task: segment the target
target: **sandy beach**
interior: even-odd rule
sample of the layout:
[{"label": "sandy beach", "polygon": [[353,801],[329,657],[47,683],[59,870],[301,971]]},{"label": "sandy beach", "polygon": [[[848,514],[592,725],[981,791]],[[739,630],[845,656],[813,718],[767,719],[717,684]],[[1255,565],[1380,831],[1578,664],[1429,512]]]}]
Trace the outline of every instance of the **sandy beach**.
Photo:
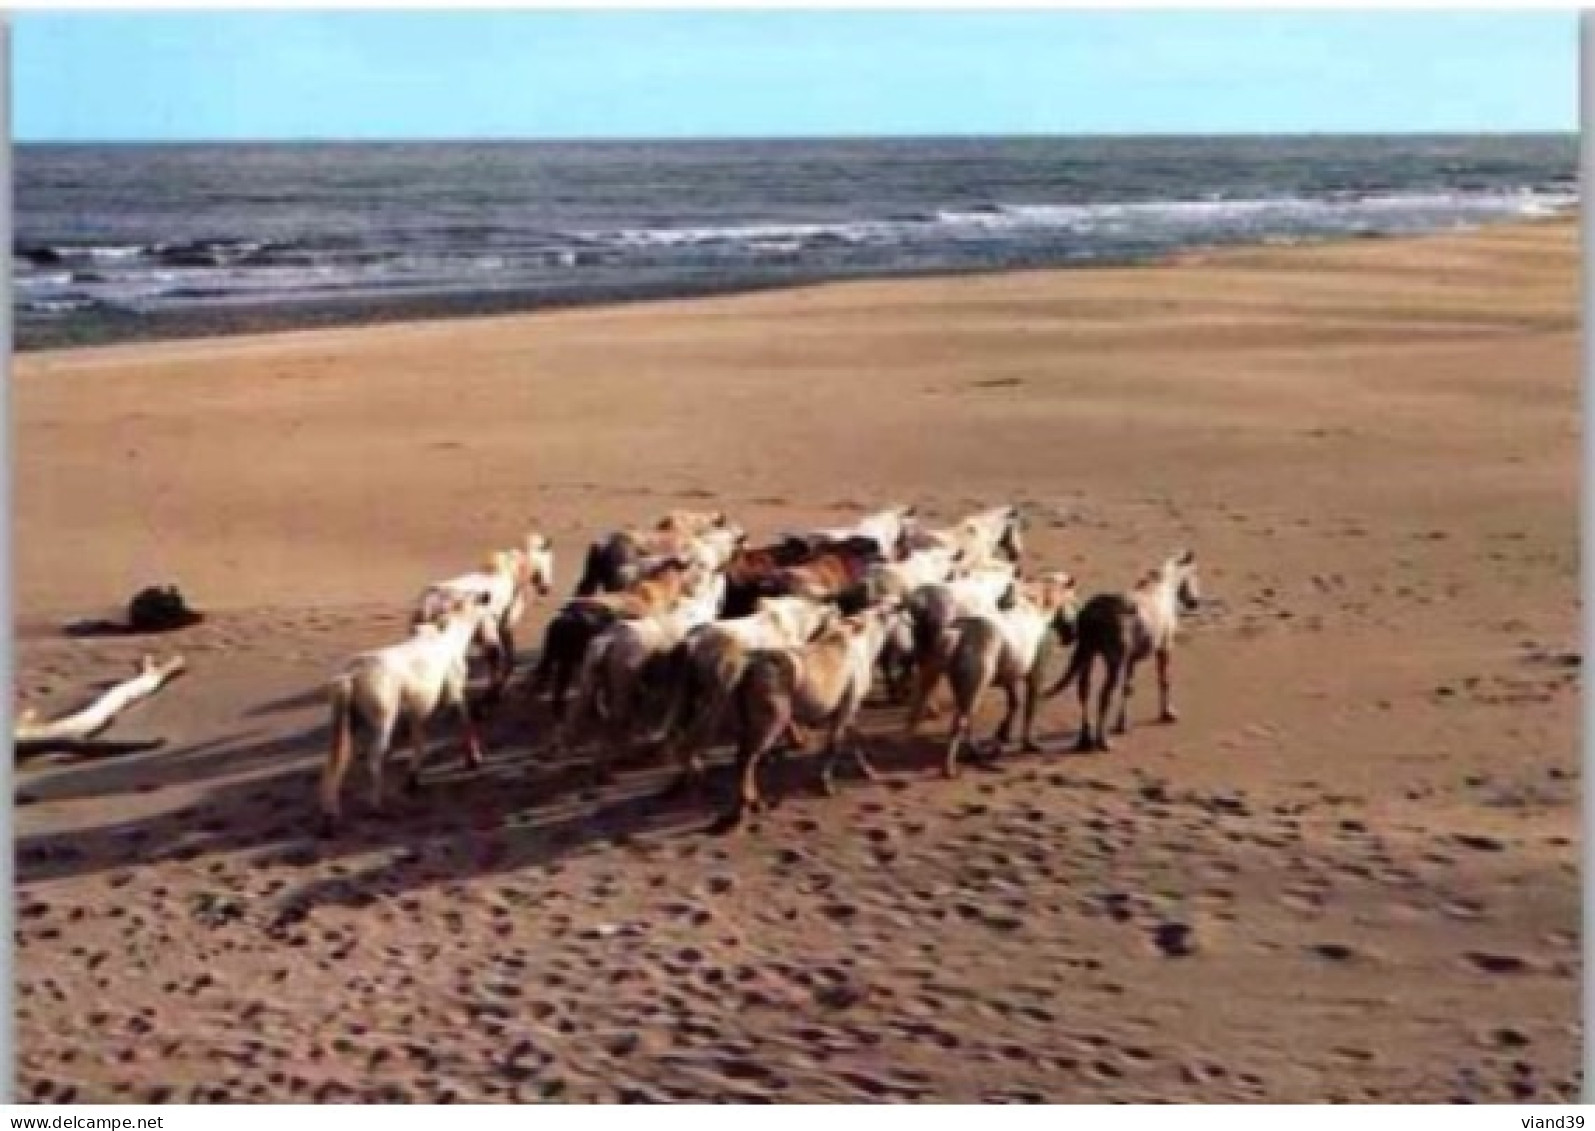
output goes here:
[{"label": "sandy beach", "polygon": [[[108,738],[166,740],[149,754],[36,760],[18,766],[17,1035],[20,1097],[49,1102],[150,1100],[1566,1101],[1579,1095],[1578,229],[1563,219],[1436,236],[1193,254],[1156,266],[833,284],[776,292],[498,317],[29,353],[13,366],[17,702],[64,710],[150,652],[187,656],[191,672],[117,724]],[[709,836],[710,805],[661,795],[668,771],[639,765],[602,790],[544,754],[545,708],[518,689],[487,722],[488,766],[466,773],[447,723],[424,792],[385,821],[361,816],[335,841],[315,837],[314,777],[328,740],[324,681],[346,654],[398,638],[417,591],[537,526],[555,538],[561,574],[522,632],[523,671],[593,535],[686,505],[722,508],[760,537],[902,500],[942,520],[1004,501],[1025,507],[1033,563],[1072,571],[1086,593],[1123,588],[1174,549],[1197,550],[1208,600],[1174,660],[1180,723],[1152,725],[1153,695],[1139,695],[1137,728],[1109,754],[1075,755],[1073,694],[1050,701],[1041,719],[1047,751],[942,780],[940,721],[917,743],[899,738],[901,710],[872,702],[866,720],[885,779],[820,796],[808,758],[774,775],[785,802],[736,836]],[[160,638],[69,639],[66,621],[115,614],[140,585],[171,582],[208,614],[205,624]]]}]

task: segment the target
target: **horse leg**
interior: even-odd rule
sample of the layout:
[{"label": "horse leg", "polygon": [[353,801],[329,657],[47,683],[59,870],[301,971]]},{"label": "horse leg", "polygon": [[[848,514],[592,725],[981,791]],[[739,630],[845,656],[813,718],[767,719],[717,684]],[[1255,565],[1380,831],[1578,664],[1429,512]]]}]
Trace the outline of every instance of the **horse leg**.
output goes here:
[{"label": "horse leg", "polygon": [[948,744],[945,754],[943,772],[947,779],[957,778],[959,771],[958,758],[960,749],[968,728],[968,718],[960,712],[955,714],[950,732]]},{"label": "horse leg", "polygon": [[673,788],[678,789],[694,785],[702,780],[705,771],[703,753],[718,729],[725,709],[724,701],[716,694],[709,703],[699,705],[697,714],[687,724],[684,732],[675,742],[675,757],[679,767],[678,777]]},{"label": "horse leg", "polygon": [[611,680],[608,692],[608,709],[609,715],[605,732],[605,753],[610,762],[624,764],[628,761],[630,742],[637,712],[634,706],[634,701],[641,691],[634,683],[629,673],[623,672],[618,679]]},{"label": "horse leg", "polygon": [[1096,743],[1095,748],[1100,751],[1109,751],[1113,747],[1107,735],[1108,717],[1113,695],[1121,680],[1125,664],[1122,658],[1115,656],[1115,663],[1108,666],[1103,686],[1098,698],[1095,734]]},{"label": "horse leg", "polygon": [[371,808],[374,813],[381,814],[385,812],[384,769],[398,719],[398,711],[393,716],[380,721],[375,727],[367,753]]},{"label": "horse leg", "polygon": [[907,702],[911,694],[918,666],[916,658],[912,650],[904,650],[896,658],[895,686],[893,691],[894,701],[900,703]]},{"label": "horse leg", "polygon": [[839,718],[831,724],[828,731],[821,776],[821,787],[826,796],[834,796],[836,792],[834,777],[837,763],[839,759],[839,740],[843,725]]},{"label": "horse leg", "polygon": [[1021,750],[1028,753],[1040,752],[1041,748],[1034,738],[1034,725],[1042,690],[1042,670],[1039,662],[1032,670],[1025,683],[1024,689],[1025,695],[1021,739]]},{"label": "horse leg", "polygon": [[929,716],[927,710],[936,679],[935,667],[929,660],[916,665],[910,690],[910,701],[905,734],[911,738],[916,732],[921,722]]},{"label": "horse leg", "polygon": [[567,698],[576,664],[568,662],[563,658],[555,659],[552,675],[553,682],[552,703],[552,717],[556,723],[564,720]]},{"label": "horse leg", "polygon": [[967,743],[972,745],[973,721],[978,711],[983,694],[983,689],[975,694],[967,706],[960,704],[955,706],[955,714],[944,764],[944,776],[949,779],[957,778],[959,772],[958,757],[961,746]]},{"label": "horse leg", "polygon": [[1170,668],[1172,655],[1170,647],[1163,647],[1155,653],[1160,695],[1160,722],[1171,723],[1179,718],[1171,703],[1171,691]]},{"label": "horse leg", "polygon": [[848,727],[849,745],[854,763],[860,773],[867,781],[874,782],[879,780],[879,774],[870,761],[867,755],[865,744],[855,722],[850,720]]},{"label": "horse leg", "polygon": [[406,793],[413,796],[420,791],[420,775],[428,753],[424,722],[420,714],[415,714],[410,717],[409,726],[413,749],[413,755],[410,767],[404,783]]},{"label": "horse leg", "polygon": [[461,723],[466,749],[465,753],[467,767],[474,770],[480,768],[484,761],[484,750],[472,714],[466,692],[462,670],[456,678],[449,681],[445,687],[445,698],[454,709]]},{"label": "horse leg", "polygon": [[764,808],[764,801],[758,786],[758,771],[761,759],[776,743],[786,724],[786,719],[775,719],[763,727],[746,729],[739,742],[737,758],[738,792],[733,810],[720,823],[728,829],[737,827],[748,812],[756,813]]},{"label": "horse leg", "polygon": [[[603,782],[608,774],[607,744],[604,729],[606,717],[600,703],[604,693],[601,683],[606,676],[599,664],[585,663],[578,678],[570,715],[561,730],[568,735],[561,742],[561,752],[569,752],[578,748],[574,736],[580,734],[583,740],[579,747],[584,752],[593,751],[585,766],[588,780],[593,783]],[[596,749],[593,739],[597,735]]]},{"label": "horse leg", "polygon": [[499,673],[503,665],[502,656],[503,642],[497,622],[485,619],[479,627],[476,640],[480,645],[486,660],[489,685],[484,701],[490,704],[496,704],[501,691]]},{"label": "horse leg", "polygon": [[513,676],[516,656],[516,647],[513,626],[505,625],[500,628],[499,651],[499,670],[496,675],[493,693],[493,697],[495,701],[502,697]]},{"label": "horse leg", "polygon": [[1013,724],[1018,714],[1019,702],[1019,694],[1016,686],[1005,684],[1002,688],[1005,698],[1005,713],[994,733],[992,755],[1000,754],[1011,740]]},{"label": "horse leg", "polygon": [[667,667],[663,707],[654,729],[654,756],[668,761],[676,756],[675,747],[690,720],[689,698],[693,693],[693,669],[689,660],[681,660],[678,667]]},{"label": "horse leg", "polygon": [[1078,695],[1081,711],[1081,728],[1075,747],[1076,752],[1087,752],[1095,750],[1095,741],[1091,723],[1090,695],[1094,657],[1087,656],[1083,661],[1078,680]]},{"label": "horse leg", "polygon": [[1122,735],[1128,733],[1129,727],[1128,717],[1130,702],[1133,696],[1135,671],[1137,664],[1137,660],[1131,656],[1126,662],[1124,669],[1124,686],[1118,715],[1115,727],[1115,733]]}]

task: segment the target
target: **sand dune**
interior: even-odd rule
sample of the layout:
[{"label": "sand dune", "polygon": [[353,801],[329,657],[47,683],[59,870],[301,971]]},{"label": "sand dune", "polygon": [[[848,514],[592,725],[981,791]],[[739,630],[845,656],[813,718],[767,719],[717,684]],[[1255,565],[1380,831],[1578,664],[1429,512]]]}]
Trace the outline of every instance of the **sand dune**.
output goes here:
[{"label": "sand dune", "polygon": [[[22,1094],[35,1100],[218,1099],[1334,1100],[1570,1099],[1579,1093],[1577,228],[1546,223],[1419,239],[1197,254],[1170,266],[835,285],[733,298],[26,355],[13,377],[18,698],[54,709],[127,672],[142,650],[182,649],[193,672],[116,726],[113,737],[168,739],[152,754],[30,763],[19,771],[18,1037]],[[943,516],[1006,499],[1026,505],[1035,561],[1074,571],[1087,591],[1120,587],[1173,548],[1195,546],[1210,598],[1176,658],[1179,725],[1140,724],[1110,755],[1074,755],[1072,695],[1043,713],[1048,751],[944,783],[936,774],[941,739],[901,742],[895,708],[869,709],[885,781],[819,797],[810,760],[792,759],[775,777],[785,803],[736,837],[706,836],[712,802],[660,795],[665,771],[640,765],[600,791],[542,751],[543,708],[518,695],[488,722],[489,766],[477,775],[440,756],[424,794],[389,821],[361,818],[336,842],[312,837],[313,772],[327,738],[320,683],[345,653],[393,638],[416,591],[538,523],[558,540],[565,592],[588,536],[678,505],[714,504],[760,534],[901,499]],[[65,638],[62,622],[112,612],[140,584],[178,581],[207,623],[161,640]]]}]

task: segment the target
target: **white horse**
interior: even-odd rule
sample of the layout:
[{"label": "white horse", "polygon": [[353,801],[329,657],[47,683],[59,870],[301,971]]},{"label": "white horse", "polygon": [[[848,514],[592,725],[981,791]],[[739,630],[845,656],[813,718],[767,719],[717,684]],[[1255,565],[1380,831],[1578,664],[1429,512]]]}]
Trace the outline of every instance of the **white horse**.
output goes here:
[{"label": "white horse", "polygon": [[1022,516],[1017,506],[1005,505],[987,509],[967,516],[951,527],[936,529],[919,528],[910,530],[906,538],[906,546],[911,551],[936,547],[955,551],[959,563],[971,567],[1002,560],[1018,564],[1023,557]]},{"label": "white horse", "polygon": [[891,601],[900,603],[921,586],[945,582],[953,578],[961,553],[956,547],[942,546],[928,546],[911,552],[901,560],[876,563],[869,568],[865,578],[871,602]]},{"label": "white horse", "polygon": [[523,546],[493,554],[481,570],[433,583],[419,597],[414,618],[415,624],[434,620],[458,597],[487,595],[490,616],[483,619],[475,642],[487,652],[494,695],[501,693],[513,672],[515,656],[514,631],[523,617],[532,594],[548,595],[554,584],[554,555],[551,539],[540,533],[528,533]]},{"label": "white horse", "polygon": [[961,616],[994,616],[1012,602],[1018,570],[1012,562],[996,561],[969,568],[959,567],[950,580],[918,587],[906,600],[907,628],[895,632],[886,649],[888,671],[894,696],[901,697],[910,672],[917,682],[910,695],[922,715],[911,717],[911,729],[929,709],[930,688],[916,686],[928,676],[931,656],[946,630]]},{"label": "white horse", "polygon": [[492,617],[487,594],[454,596],[434,619],[417,625],[408,640],[353,657],[330,683],[332,740],[322,777],[320,798],[325,830],[331,832],[341,816],[340,792],[354,750],[353,728],[358,721],[366,730],[372,809],[380,813],[384,807],[383,770],[397,725],[408,720],[415,750],[407,785],[414,790],[427,754],[425,723],[441,706],[454,709],[465,733],[468,763],[473,769],[482,763],[483,753],[466,698],[466,654],[484,622]]},{"label": "white horse", "polygon": [[[944,766],[946,777],[956,776],[960,746],[972,742],[973,720],[987,689],[999,687],[1007,698],[1007,709],[994,737],[994,755],[1008,742],[1023,692],[1024,714],[1021,736],[1023,750],[1039,749],[1033,738],[1034,719],[1041,697],[1042,668],[1050,631],[1066,644],[1073,640],[1077,606],[1075,581],[1066,573],[1057,572],[1020,584],[1010,607],[992,614],[960,617],[944,634],[929,658],[918,691],[926,696],[944,673],[952,688],[955,710]],[[917,700],[910,712],[910,730],[923,712],[923,704]]]}]

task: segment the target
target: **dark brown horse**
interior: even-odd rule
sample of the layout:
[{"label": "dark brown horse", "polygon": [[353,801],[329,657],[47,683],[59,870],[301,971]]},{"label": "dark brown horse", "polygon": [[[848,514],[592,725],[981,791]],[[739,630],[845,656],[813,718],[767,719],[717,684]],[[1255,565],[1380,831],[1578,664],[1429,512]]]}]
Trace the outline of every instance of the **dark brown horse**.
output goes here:
[{"label": "dark brown horse", "polygon": [[639,618],[670,609],[678,602],[701,565],[670,558],[625,591],[573,598],[550,620],[531,685],[534,694],[551,685],[554,719],[562,719],[569,688],[592,641],[618,620]]},{"label": "dark brown horse", "polygon": [[768,595],[799,596],[816,601],[835,603],[845,615],[858,612],[868,605],[870,568],[887,559],[876,542],[869,538],[854,537],[822,548],[806,561],[779,570],[771,580],[771,589]]},{"label": "dark brown horse", "polygon": [[744,547],[738,550],[725,567],[726,591],[723,617],[730,618],[752,615],[762,597],[778,595],[777,579],[783,569],[800,564],[814,556],[815,550],[799,539],[786,539],[781,542],[750,549]]},{"label": "dark brown horse", "polygon": [[678,511],[667,512],[648,530],[631,529],[616,531],[592,543],[589,547],[576,591],[576,596],[589,596],[597,593],[625,591],[637,582],[650,559],[687,553],[694,538],[710,531],[733,529],[724,512]]}]

